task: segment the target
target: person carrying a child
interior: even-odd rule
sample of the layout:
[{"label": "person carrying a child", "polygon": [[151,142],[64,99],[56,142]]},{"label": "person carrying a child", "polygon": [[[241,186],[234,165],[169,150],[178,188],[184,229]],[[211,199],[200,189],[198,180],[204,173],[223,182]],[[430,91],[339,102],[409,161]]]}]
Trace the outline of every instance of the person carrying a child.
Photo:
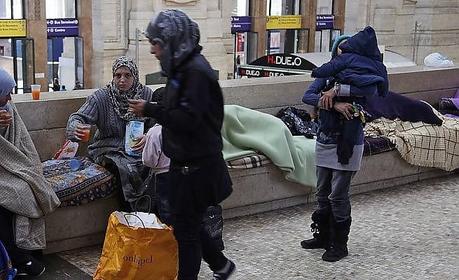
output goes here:
[{"label": "person carrying a child", "polygon": [[335,42],[332,52],[332,60],[313,71],[312,76],[317,78],[310,86],[303,96],[303,102],[310,105],[319,107],[319,127],[316,144],[317,188],[316,196],[318,205],[311,218],[313,222],[311,228],[314,233],[312,239],[302,241],[301,246],[306,249],[326,248],[326,251],[321,258],[325,261],[337,261],[348,255],[347,243],[351,224],[351,206],[349,198],[349,190],[352,178],[360,168],[364,146],[363,126],[366,120],[365,110],[366,98],[373,95],[386,95],[388,90],[387,72],[382,60],[382,56],[378,48],[375,31],[370,26],[353,36],[341,36]]}]

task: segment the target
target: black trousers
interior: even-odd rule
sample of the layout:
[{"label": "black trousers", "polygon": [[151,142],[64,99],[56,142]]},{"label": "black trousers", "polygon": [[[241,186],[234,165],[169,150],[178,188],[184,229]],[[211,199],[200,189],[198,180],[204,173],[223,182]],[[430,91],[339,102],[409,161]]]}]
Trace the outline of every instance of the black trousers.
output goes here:
[{"label": "black trousers", "polygon": [[26,263],[31,260],[31,252],[17,247],[14,240],[13,225],[13,220],[14,216],[13,213],[4,208],[0,206],[0,239],[7,251],[11,259],[13,266]]},{"label": "black trousers", "polygon": [[172,162],[169,174],[170,178],[170,191],[169,195],[172,212],[172,222],[174,229],[174,234],[178,242],[179,254],[179,280],[193,280],[197,279],[200,267],[202,257],[212,271],[216,271],[222,269],[226,264],[228,260],[203,226],[203,217],[208,207],[220,203],[231,191],[231,181],[223,158],[218,158],[213,160],[208,161],[192,166],[188,169],[183,169],[182,166]]}]

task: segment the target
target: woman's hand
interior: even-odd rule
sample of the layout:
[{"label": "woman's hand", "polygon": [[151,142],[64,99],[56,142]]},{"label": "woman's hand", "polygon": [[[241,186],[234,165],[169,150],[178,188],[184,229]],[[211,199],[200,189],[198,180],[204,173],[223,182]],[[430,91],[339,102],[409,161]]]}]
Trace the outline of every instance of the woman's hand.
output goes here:
[{"label": "woman's hand", "polygon": [[329,110],[333,108],[333,99],[336,95],[334,89],[331,89],[327,91],[322,93],[322,95],[319,100],[319,107],[324,109]]},{"label": "woman's hand", "polygon": [[138,116],[143,116],[145,107],[146,101],[141,99],[130,99],[128,100],[129,104],[129,111],[133,113]]},{"label": "woman's hand", "polygon": [[75,127],[74,131],[73,132],[73,136],[77,139],[75,140],[81,141],[85,136],[85,130],[86,132],[87,128],[85,128],[83,124],[77,124]]},{"label": "woman's hand", "polygon": [[12,116],[8,111],[4,110],[0,110],[0,127],[7,127],[11,125],[12,121]]},{"label": "woman's hand", "polygon": [[334,109],[335,110],[340,113],[348,120],[354,119],[353,118],[354,109],[352,104],[343,102],[336,102],[333,107]]},{"label": "woman's hand", "polygon": [[146,139],[145,135],[142,136],[136,140],[138,141],[133,147],[132,145],[132,150],[135,151],[139,151],[143,150],[143,149],[145,145]]}]

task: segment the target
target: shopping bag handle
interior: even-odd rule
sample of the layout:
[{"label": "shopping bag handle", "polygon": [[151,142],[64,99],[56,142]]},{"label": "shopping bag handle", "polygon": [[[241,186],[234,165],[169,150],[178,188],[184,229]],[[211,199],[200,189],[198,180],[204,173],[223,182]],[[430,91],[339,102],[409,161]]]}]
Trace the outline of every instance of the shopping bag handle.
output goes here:
[{"label": "shopping bag handle", "polygon": [[123,214],[124,217],[128,226],[130,226],[128,219],[127,220],[126,216],[133,216],[137,218],[141,221],[143,228],[146,228],[143,221],[138,215],[130,213],[127,213]]},{"label": "shopping bag handle", "polygon": [[134,211],[136,212],[140,212],[138,210],[138,206],[139,200],[140,202],[143,198],[147,198],[148,200],[148,214],[151,214],[151,203],[152,201],[150,196],[148,195],[144,195],[140,197],[136,200],[134,207]]}]

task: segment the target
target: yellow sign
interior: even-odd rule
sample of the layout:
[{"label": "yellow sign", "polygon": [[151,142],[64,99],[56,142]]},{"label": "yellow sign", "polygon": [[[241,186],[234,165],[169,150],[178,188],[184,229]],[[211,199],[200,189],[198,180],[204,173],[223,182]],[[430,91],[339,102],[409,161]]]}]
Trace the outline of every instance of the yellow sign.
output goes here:
[{"label": "yellow sign", "polygon": [[301,29],[301,15],[291,15],[287,16],[268,16],[267,18],[266,29]]},{"label": "yellow sign", "polygon": [[2,19],[1,21],[0,19],[0,38],[21,37],[26,37],[26,20],[24,19],[10,19],[6,20]]}]

